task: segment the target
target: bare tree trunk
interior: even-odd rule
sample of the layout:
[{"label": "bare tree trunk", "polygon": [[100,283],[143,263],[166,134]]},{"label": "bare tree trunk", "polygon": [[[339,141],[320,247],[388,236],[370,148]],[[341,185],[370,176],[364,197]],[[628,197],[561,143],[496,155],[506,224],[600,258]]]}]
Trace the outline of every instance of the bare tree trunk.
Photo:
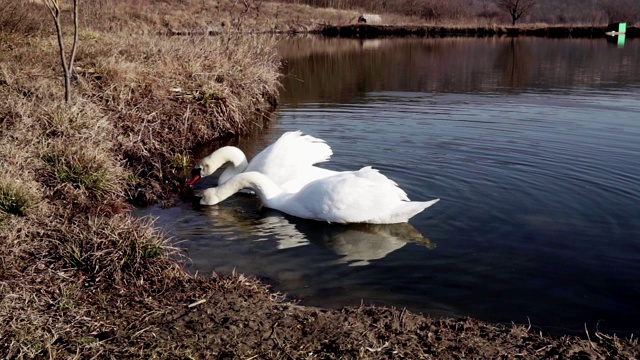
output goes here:
[{"label": "bare tree trunk", "polygon": [[64,43],[62,37],[62,31],[60,21],[60,8],[57,2],[51,5],[50,7],[48,2],[47,4],[52,14],[56,30],[57,37],[59,48],[59,52],[61,64],[63,70],[64,76],[65,96],[65,100],[68,104],[70,101],[70,95],[69,91],[70,83],[69,77],[67,73],[68,71],[66,63],[64,47]]},{"label": "bare tree trunk", "polygon": [[68,65],[66,61],[60,16],[61,11],[60,6],[60,0],[46,0],[45,3],[49,9],[53,18],[56,29],[57,39],[58,41],[60,58],[64,76],[65,100],[66,104],[70,104],[71,100],[70,87],[71,89],[71,80],[73,73],[73,64],[77,47],[78,37],[78,0],[73,1],[74,38]]}]

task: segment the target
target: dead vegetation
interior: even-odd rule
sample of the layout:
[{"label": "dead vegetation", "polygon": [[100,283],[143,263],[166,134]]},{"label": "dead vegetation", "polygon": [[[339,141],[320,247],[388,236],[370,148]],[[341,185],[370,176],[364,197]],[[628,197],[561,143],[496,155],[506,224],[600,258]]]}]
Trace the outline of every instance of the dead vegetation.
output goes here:
[{"label": "dead vegetation", "polygon": [[147,0],[130,1],[122,0],[109,1],[105,0],[96,0],[85,13],[84,23],[96,30],[107,32],[129,31],[136,34],[212,34],[227,35],[239,32],[266,33],[288,33],[309,31],[322,24],[343,24],[356,19],[358,15],[357,11],[313,8],[307,5],[289,5],[259,0],[236,1],[230,0],[171,0],[167,1]]},{"label": "dead vegetation", "polygon": [[[0,0],[0,121],[0,325],[0,352],[4,358],[202,358],[206,357],[311,358],[386,358],[394,356],[434,358],[517,356],[533,358],[549,356],[568,357],[585,354],[597,357],[632,358],[640,353],[637,343],[602,334],[588,342],[576,338],[556,340],[523,331],[466,320],[436,320],[393,309],[365,308],[336,311],[302,308],[285,302],[255,280],[239,276],[206,278],[189,276],[180,268],[181,254],[150,221],[133,219],[127,212],[132,203],[145,203],[167,198],[178,190],[185,170],[193,164],[190,151],[195,145],[230,133],[237,135],[260,126],[276,104],[280,66],[270,38],[233,34],[214,37],[167,37],[159,30],[177,26],[202,28],[203,6],[214,6],[213,2],[191,1],[81,2],[82,21],[72,83],[72,105],[65,105],[59,70],[55,36],[45,8],[37,3]],[[239,15],[228,10],[231,17],[246,19],[258,9]],[[281,4],[251,3],[263,10]],[[219,1],[217,6],[231,6],[238,3]],[[302,8],[287,8],[289,16]],[[217,22],[221,19],[213,15],[208,21]]]},{"label": "dead vegetation", "polygon": [[623,22],[634,23],[640,19],[640,6],[636,0],[565,0],[560,3],[554,0],[420,0],[397,0],[393,1],[379,0],[276,0],[283,3],[298,4],[306,4],[319,7],[327,7],[339,9],[359,9],[363,12],[382,14],[395,14],[413,17],[431,25],[459,26],[463,24],[469,24],[473,26],[501,26],[514,23],[519,20],[524,23],[531,23],[540,22],[553,25],[571,25],[577,23],[592,25],[602,25],[608,22]]}]

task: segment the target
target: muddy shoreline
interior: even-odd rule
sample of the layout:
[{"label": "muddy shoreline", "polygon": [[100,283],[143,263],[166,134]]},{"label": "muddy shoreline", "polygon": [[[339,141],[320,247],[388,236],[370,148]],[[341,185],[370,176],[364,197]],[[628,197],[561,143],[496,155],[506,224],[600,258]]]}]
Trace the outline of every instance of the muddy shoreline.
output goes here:
[{"label": "muddy shoreline", "polygon": [[[407,26],[385,25],[349,24],[350,25],[326,26],[312,32],[328,37],[369,38],[406,36],[427,37],[457,37],[461,36],[478,37],[504,36],[509,37],[526,36],[556,38],[606,38],[607,26],[563,26],[529,27],[514,26],[510,27],[466,27],[444,26]],[[626,38],[633,38],[640,37],[640,27],[627,27]]]}]

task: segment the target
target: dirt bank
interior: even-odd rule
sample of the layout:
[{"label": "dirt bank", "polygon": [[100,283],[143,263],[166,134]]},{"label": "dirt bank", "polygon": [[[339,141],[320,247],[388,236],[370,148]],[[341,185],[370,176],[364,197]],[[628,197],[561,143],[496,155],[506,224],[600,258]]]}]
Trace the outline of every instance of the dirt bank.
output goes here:
[{"label": "dirt bank", "polygon": [[[369,38],[397,36],[441,37],[446,36],[507,36],[511,37],[520,36],[530,36],[556,38],[601,38],[606,36],[607,26],[601,26],[517,26],[504,26],[470,27],[448,26],[389,25],[348,24],[346,25],[328,25],[313,31],[325,36],[332,37]],[[640,37],[640,27],[628,27],[626,33],[627,38]]]}]

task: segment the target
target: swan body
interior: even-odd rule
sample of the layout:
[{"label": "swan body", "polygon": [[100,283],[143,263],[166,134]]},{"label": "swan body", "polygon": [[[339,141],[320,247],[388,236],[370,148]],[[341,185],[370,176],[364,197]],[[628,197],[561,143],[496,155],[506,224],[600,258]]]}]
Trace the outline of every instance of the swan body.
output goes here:
[{"label": "swan body", "polygon": [[235,176],[243,172],[256,172],[264,174],[276,184],[289,192],[295,192],[311,181],[336,174],[331,170],[320,168],[312,165],[329,160],[332,154],[330,146],[320,139],[304,134],[300,131],[285,132],[281,137],[258,154],[249,163],[244,153],[239,148],[231,146],[222,147],[200,161],[194,170],[196,173],[188,185],[193,185],[199,178],[211,175],[218,169],[226,164],[230,163],[221,174],[218,181],[219,185],[225,183]]},{"label": "swan body", "polygon": [[286,192],[264,174],[253,171],[239,174],[217,187],[204,190],[201,195],[200,205],[214,205],[226,199],[238,191],[248,188],[256,192],[264,206],[301,218],[336,223],[363,223],[386,224],[407,222],[410,218],[439,201],[439,199],[423,202],[410,201],[404,191],[394,182],[370,167],[365,167],[357,171],[344,171],[312,181],[303,186],[296,192]]}]

